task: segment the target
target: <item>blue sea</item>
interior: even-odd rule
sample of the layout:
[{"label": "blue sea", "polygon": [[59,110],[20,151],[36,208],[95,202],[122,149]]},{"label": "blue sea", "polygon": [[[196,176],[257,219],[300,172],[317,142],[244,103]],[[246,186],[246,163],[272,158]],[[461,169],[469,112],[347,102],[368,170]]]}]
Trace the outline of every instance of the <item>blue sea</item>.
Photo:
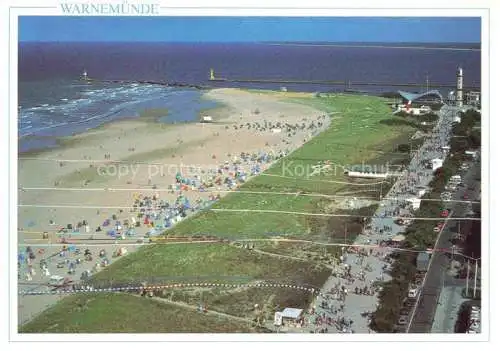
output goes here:
[{"label": "blue sea", "polygon": [[[201,99],[202,91],[192,88],[178,88],[147,84],[98,82],[86,83],[79,78],[85,69],[90,77],[97,80],[154,81],[167,81],[215,87],[240,87],[278,89],[284,84],[212,82],[208,80],[210,67],[214,69],[216,77],[254,79],[313,80],[338,80],[356,82],[408,82],[423,83],[421,88],[400,88],[376,86],[350,87],[374,94],[399,89],[413,91],[425,90],[427,77],[430,83],[454,84],[457,65],[464,69],[464,85],[480,86],[481,51],[469,51],[411,48],[365,47],[251,44],[151,43],[19,43],[19,111],[18,122],[19,152],[56,146],[56,138],[81,132],[116,119],[136,118],[145,110],[152,108],[166,108],[169,114],[159,119],[164,123],[196,121],[200,110],[215,107],[217,102]],[[320,92],[344,90],[344,86],[324,86],[313,84],[286,84],[288,90]]]}]

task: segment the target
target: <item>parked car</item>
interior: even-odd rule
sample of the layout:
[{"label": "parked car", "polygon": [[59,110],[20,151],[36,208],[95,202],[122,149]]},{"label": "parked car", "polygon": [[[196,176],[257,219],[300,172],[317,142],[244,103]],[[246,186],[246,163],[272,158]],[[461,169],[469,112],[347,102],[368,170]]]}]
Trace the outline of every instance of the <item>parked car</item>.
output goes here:
[{"label": "parked car", "polygon": [[478,322],[473,322],[469,327],[470,332],[471,330],[477,332],[479,331],[480,327],[480,323]]},{"label": "parked car", "polygon": [[408,297],[411,298],[416,298],[418,294],[418,290],[420,289],[417,288],[412,288],[414,289],[410,289],[408,293]]},{"label": "parked car", "polygon": [[406,325],[408,322],[408,317],[406,316],[401,316],[398,320],[398,325]]},{"label": "parked car", "polygon": [[402,305],[406,308],[413,308],[415,305],[416,301],[414,300],[411,301],[409,300],[407,301]]}]

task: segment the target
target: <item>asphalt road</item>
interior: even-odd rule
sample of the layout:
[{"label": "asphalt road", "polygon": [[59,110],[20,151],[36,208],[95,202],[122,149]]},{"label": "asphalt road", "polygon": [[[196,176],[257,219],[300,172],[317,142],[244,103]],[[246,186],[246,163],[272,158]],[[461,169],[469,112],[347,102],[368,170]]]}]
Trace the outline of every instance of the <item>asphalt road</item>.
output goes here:
[{"label": "asphalt road", "polygon": [[[437,251],[433,255],[435,256],[429,267],[425,284],[422,288],[419,301],[416,307],[414,317],[408,328],[408,332],[413,333],[429,333],[431,330],[441,290],[444,285],[449,286],[456,286],[462,281],[465,286],[465,280],[459,280],[447,277],[447,272],[450,261],[449,254]],[[472,201],[478,196],[480,189],[480,183],[475,179],[480,173],[480,167],[478,163],[474,163],[464,176],[462,181],[467,186],[458,188],[452,199],[461,199],[465,191],[468,195]],[[456,231],[458,223],[450,219],[447,224],[440,237],[436,247],[439,250],[451,250],[452,246],[451,241],[453,235]],[[453,218],[465,217],[467,210],[467,204],[462,203],[458,203],[450,207],[453,211]],[[467,190],[468,186],[474,184],[474,190]]]}]

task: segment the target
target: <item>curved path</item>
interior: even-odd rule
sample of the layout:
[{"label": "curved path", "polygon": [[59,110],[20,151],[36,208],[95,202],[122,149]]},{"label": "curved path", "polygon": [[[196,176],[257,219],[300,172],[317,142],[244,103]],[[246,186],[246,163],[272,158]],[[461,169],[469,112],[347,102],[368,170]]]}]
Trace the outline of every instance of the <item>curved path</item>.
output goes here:
[{"label": "curved path", "polygon": [[140,285],[132,286],[110,286],[102,288],[94,288],[92,285],[84,286],[78,289],[68,288],[58,288],[54,287],[52,291],[42,291],[20,290],[17,294],[25,296],[54,295],[61,295],[85,293],[99,293],[122,292],[138,292],[143,290],[148,291],[155,291],[169,289],[179,289],[196,287],[209,288],[279,288],[300,290],[304,291],[308,291],[314,294],[323,295],[319,290],[319,289],[292,284],[274,283],[261,283],[239,284],[234,284],[207,282],[200,283],[175,283],[155,285],[148,285],[144,286]]}]

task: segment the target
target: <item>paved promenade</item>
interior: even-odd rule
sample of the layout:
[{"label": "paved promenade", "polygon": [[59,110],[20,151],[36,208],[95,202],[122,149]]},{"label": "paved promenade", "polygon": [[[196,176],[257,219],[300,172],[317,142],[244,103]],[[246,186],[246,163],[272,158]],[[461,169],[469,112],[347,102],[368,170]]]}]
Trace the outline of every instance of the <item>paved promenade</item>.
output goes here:
[{"label": "paved promenade", "polygon": [[[391,253],[391,249],[382,247],[371,250],[366,250],[366,256],[356,252],[345,253],[343,262],[322,287],[322,292],[328,296],[324,298],[318,297],[316,304],[316,315],[313,319],[316,325],[315,331],[328,330],[327,332],[362,333],[372,332],[369,328],[369,320],[364,313],[376,311],[378,301],[377,293],[375,285],[376,281],[385,281],[390,280],[389,272],[391,263],[387,256]],[[397,224],[391,216],[411,216],[411,211],[407,199],[416,197],[417,188],[425,188],[433,178],[433,171],[426,167],[427,161],[435,158],[446,159],[446,152],[441,148],[448,145],[451,133],[452,118],[457,112],[452,107],[444,106],[439,113],[439,120],[431,135],[427,137],[420,149],[413,156],[409,165],[381,202],[370,224],[365,231],[356,238],[355,243],[375,245],[389,240],[399,233],[403,233],[407,227]]]}]

